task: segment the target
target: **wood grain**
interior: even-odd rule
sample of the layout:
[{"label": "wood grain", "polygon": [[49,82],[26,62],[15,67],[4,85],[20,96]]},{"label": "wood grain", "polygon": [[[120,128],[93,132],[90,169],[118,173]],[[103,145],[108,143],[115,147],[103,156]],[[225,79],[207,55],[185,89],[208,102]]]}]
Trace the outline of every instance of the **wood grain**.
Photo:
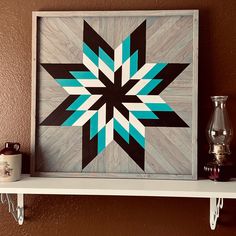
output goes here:
[{"label": "wood grain", "polygon": [[[144,12],[112,12],[108,13],[104,12],[63,12],[62,16],[59,12],[44,12],[34,13],[38,18],[40,32],[38,36],[39,54],[37,63],[82,63],[82,50],[83,30],[82,23],[84,19],[114,48],[146,19],[147,23],[147,49],[146,61],[154,63],[160,62],[181,63],[191,63],[181,75],[179,75],[160,95],[191,128],[146,128],[145,171],[141,170],[120,146],[114,141],[86,167],[82,170],[81,164],[82,158],[81,129],[77,127],[37,127],[38,132],[37,141],[36,163],[34,167],[37,175],[50,176],[71,176],[139,178],[160,178],[195,179],[197,170],[196,144],[197,88],[197,66],[197,28],[198,24],[197,11],[170,11],[164,12],[156,11]],[[39,66],[38,81],[39,88],[38,107],[38,122],[44,120],[68,95],[43,68]]]}]

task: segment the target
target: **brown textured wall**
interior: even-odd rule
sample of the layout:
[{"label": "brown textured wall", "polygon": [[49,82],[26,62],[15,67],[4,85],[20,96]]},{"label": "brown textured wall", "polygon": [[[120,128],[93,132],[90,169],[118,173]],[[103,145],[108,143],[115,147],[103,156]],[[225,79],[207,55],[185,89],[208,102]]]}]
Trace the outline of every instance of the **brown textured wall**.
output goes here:
[{"label": "brown textured wall", "polygon": [[[204,0],[200,1],[194,0],[118,0],[42,0],[38,1],[28,0],[0,0],[0,146],[6,141],[19,141],[22,145],[22,150],[24,154],[24,172],[29,171],[30,123],[30,88],[31,80],[30,76],[31,64],[31,11],[36,10],[116,10],[171,9],[200,9],[200,17],[199,100],[199,167],[201,171],[203,161],[207,154],[207,147],[205,135],[205,127],[211,111],[210,95],[220,95],[225,94],[230,96],[228,106],[232,121],[236,120],[236,71],[235,67],[236,51],[236,29],[235,24],[236,0]],[[208,224],[208,199],[197,199],[134,197],[48,196],[27,196],[26,198],[26,219],[23,226],[18,226],[7,212],[6,207],[0,207],[0,235],[9,235],[20,236],[31,235],[35,236],[74,235],[136,235],[160,236],[177,235],[236,235],[236,200],[226,200],[216,232],[211,232]],[[236,153],[235,137],[232,146],[233,152]]]}]

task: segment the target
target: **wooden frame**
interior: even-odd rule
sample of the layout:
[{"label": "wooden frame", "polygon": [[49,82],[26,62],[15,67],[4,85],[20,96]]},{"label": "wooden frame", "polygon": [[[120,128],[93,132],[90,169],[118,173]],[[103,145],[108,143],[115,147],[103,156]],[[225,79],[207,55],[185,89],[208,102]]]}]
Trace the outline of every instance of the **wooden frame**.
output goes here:
[{"label": "wooden frame", "polygon": [[[32,91],[31,134],[31,152],[32,156],[31,161],[31,174],[34,176],[42,176],[75,177],[108,177],[131,178],[154,178],[177,179],[197,179],[197,108],[198,72],[198,10],[165,10],[163,11],[108,11],[110,12],[102,11],[74,11],[66,12],[33,12],[32,17]],[[192,162],[192,167],[191,174],[159,174],[153,175],[151,174],[143,175],[126,173],[121,175],[113,174],[99,173],[98,175],[83,173],[72,172],[68,173],[49,171],[41,172],[36,169],[36,146],[37,142],[36,138],[37,130],[37,109],[38,103],[37,98],[38,94],[36,81],[39,74],[38,63],[40,49],[40,45],[38,44],[38,40],[41,33],[39,23],[40,19],[45,18],[57,18],[64,17],[68,18],[79,17],[83,18],[84,17],[128,17],[160,17],[183,16],[188,16],[192,17],[192,28],[193,38],[192,45],[193,49],[192,64],[192,118],[192,154],[191,158]]]}]

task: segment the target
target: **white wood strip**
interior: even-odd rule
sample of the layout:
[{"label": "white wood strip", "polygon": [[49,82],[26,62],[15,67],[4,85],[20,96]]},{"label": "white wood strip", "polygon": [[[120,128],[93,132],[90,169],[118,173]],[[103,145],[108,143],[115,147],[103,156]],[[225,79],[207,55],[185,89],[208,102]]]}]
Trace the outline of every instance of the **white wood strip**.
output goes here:
[{"label": "white wood strip", "polygon": [[147,95],[149,96],[145,95],[139,95],[137,96],[142,102],[147,103],[167,103],[158,95]]},{"label": "white wood strip", "polygon": [[114,72],[103,62],[104,61],[99,58],[99,69],[106,75],[109,80],[110,78],[110,81],[114,83]]},{"label": "white wood strip", "polygon": [[83,52],[83,64],[95,75],[98,79],[98,67],[86,56]]},{"label": "white wood strip", "polygon": [[198,150],[197,149],[197,142],[198,122],[198,46],[199,40],[198,42],[199,28],[199,14],[198,10],[195,10],[193,14],[193,81],[192,92],[193,96],[192,103],[193,110],[192,119],[192,165],[192,171],[193,179],[197,179],[197,171],[198,173],[197,166],[198,166],[197,155]]},{"label": "white wood strip", "polygon": [[105,87],[105,85],[100,81],[102,80],[96,79],[78,79],[79,83],[83,85],[85,87]]},{"label": "white wood strip", "polygon": [[99,98],[103,95],[93,95],[89,97],[77,110],[88,110]]},{"label": "white wood strip", "polygon": [[125,83],[126,84],[130,78],[130,57],[129,59],[125,61],[125,62],[122,66],[122,85],[123,87]]},{"label": "white wood strip", "polygon": [[35,138],[36,126],[36,87],[37,67],[37,34],[38,36],[37,27],[37,14],[33,13],[32,16],[32,62],[31,77],[32,75],[31,82],[31,163],[30,170],[31,168],[31,173],[34,173],[35,171],[35,142],[36,136]]},{"label": "white wood strip", "polygon": [[33,14],[39,17],[71,17],[76,16],[74,17],[83,16],[81,17],[90,16],[100,16],[105,17],[116,16],[120,17],[121,16],[192,16],[196,10],[146,10],[144,11],[34,11]]},{"label": "white wood strip", "polygon": [[143,103],[121,103],[130,111],[152,111]]},{"label": "white wood strip", "polygon": [[73,95],[81,95],[90,94],[90,92],[84,87],[63,87],[66,91],[68,94]]},{"label": "white wood strip", "polygon": [[144,138],[145,136],[145,128],[141,122],[133,115],[132,114],[132,113],[129,114],[129,118],[130,124],[132,124],[143,136]]},{"label": "white wood strip", "polygon": [[83,126],[96,112],[97,111],[87,111],[71,126]]},{"label": "white wood strip", "polygon": [[127,95],[136,95],[140,92],[142,88],[146,86],[150,81],[149,79],[144,79],[146,80],[141,80],[136,83],[126,94]]},{"label": "white wood strip", "polygon": [[104,104],[98,111],[98,133],[106,124],[106,104]]},{"label": "white wood strip", "polygon": [[114,121],[112,118],[106,125],[106,146],[113,141],[114,133]]},{"label": "white wood strip", "polygon": [[115,49],[114,54],[115,63],[114,66],[115,72],[122,64],[122,44],[121,44]]},{"label": "white wood strip", "polygon": [[143,78],[156,64],[154,63],[147,63],[143,65],[140,69],[141,70],[139,70],[133,75],[131,79],[135,79],[139,80]]},{"label": "white wood strip", "polygon": [[12,194],[20,193],[29,194],[48,194],[79,195],[105,195],[128,196],[146,196],[179,197],[191,197],[208,198],[212,197],[231,198],[236,199],[236,181],[222,182],[215,182],[208,180],[189,181],[183,180],[165,180],[131,179],[107,179],[85,178],[52,178],[30,177],[27,175],[23,175],[21,180],[16,182],[0,183],[0,192]]},{"label": "white wood strip", "polygon": [[114,117],[121,125],[122,126],[127,130],[128,133],[129,131],[129,122],[115,107],[114,110]]}]

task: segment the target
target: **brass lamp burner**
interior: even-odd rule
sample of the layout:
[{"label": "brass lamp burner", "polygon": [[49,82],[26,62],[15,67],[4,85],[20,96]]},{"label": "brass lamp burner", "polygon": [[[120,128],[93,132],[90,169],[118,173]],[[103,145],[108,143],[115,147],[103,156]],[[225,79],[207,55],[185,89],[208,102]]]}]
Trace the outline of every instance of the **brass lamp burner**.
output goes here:
[{"label": "brass lamp burner", "polygon": [[215,160],[217,164],[221,165],[225,164],[228,160],[227,161],[227,156],[231,153],[227,151],[228,149],[229,148],[225,145],[219,144],[214,144],[213,147],[213,149],[211,153],[214,154]]}]

